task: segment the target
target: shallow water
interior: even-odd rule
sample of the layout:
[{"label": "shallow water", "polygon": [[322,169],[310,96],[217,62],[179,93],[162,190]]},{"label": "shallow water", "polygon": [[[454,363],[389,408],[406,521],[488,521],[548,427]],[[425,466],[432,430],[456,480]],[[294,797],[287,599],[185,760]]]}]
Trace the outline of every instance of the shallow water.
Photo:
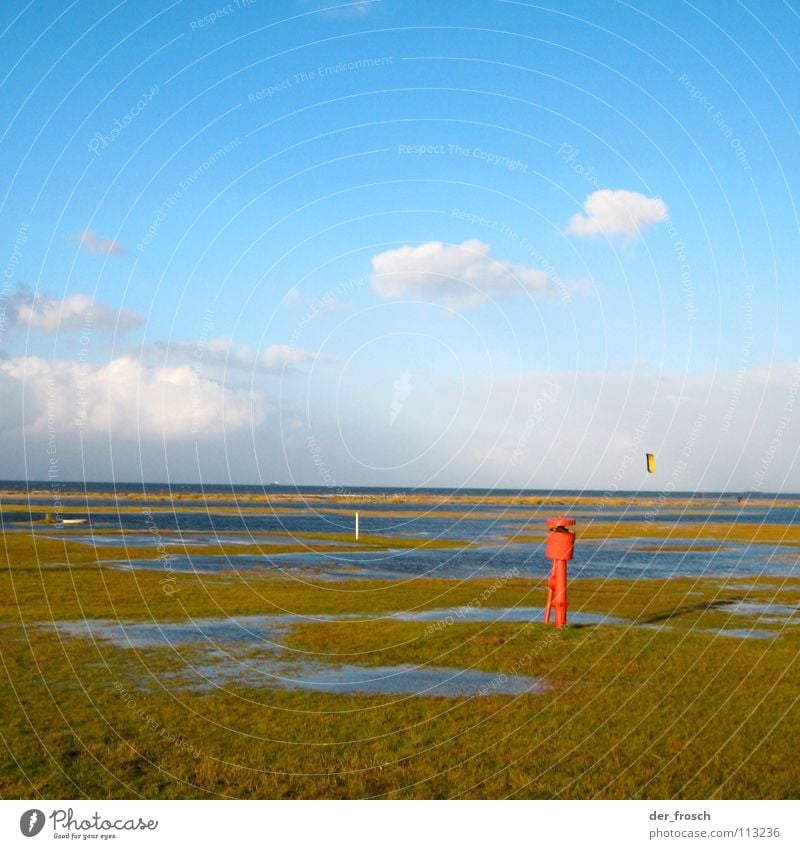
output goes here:
[{"label": "shallow water", "polygon": [[195,619],[173,622],[95,620],[56,621],[51,624],[63,635],[107,641],[124,648],[158,648],[166,645],[193,644],[205,644],[215,646],[219,643],[232,644],[241,643],[250,646],[281,648],[279,640],[286,632],[288,626],[305,618],[291,615],[279,616],[255,616],[248,616]]},{"label": "shallow water", "polygon": [[[162,545],[166,547],[179,546],[210,546],[214,545],[235,546],[264,545],[295,546],[300,545],[309,547],[332,544],[329,539],[308,537],[299,538],[274,534],[253,534],[249,533],[231,534],[196,533],[192,534],[158,533],[158,535],[150,533],[63,533],[38,530],[37,536],[99,547],[115,547],[124,548]],[[333,544],[338,548],[347,549],[359,544],[354,541],[337,541]]]},{"label": "shallow water", "polygon": [[725,607],[725,611],[735,615],[739,615],[753,618],[760,622],[765,622],[791,624],[800,624],[800,607],[792,605],[768,602],[748,602],[740,601]]},{"label": "shallow water", "polygon": [[[230,499],[213,500],[214,492],[207,490],[212,500],[171,498],[158,491],[147,501],[126,498],[125,491],[120,491],[119,498],[96,496],[64,500],[63,513],[67,516],[97,507],[133,506],[133,512],[111,513],[95,512],[91,517],[95,526],[136,528],[145,525],[145,507],[166,508],[166,512],[153,512],[152,517],[163,529],[208,530],[219,529],[345,531],[353,527],[352,511],[360,509],[365,532],[405,535],[429,534],[473,538],[482,534],[476,523],[490,529],[503,523],[527,524],[531,530],[544,527],[544,519],[566,508],[575,518],[629,523],[666,520],[673,522],[748,522],[774,524],[790,524],[798,521],[797,497],[751,499],[746,503],[737,503],[735,497],[728,496],[719,503],[682,503],[681,495],[659,500],[655,493],[640,495],[655,503],[611,504],[610,500],[591,505],[569,506],[574,502],[570,493],[544,492],[540,495],[563,497],[564,504],[525,505],[502,499],[503,493],[483,492],[500,499],[498,503],[464,502],[426,503],[407,491],[404,502],[384,501],[369,503],[319,500],[319,496],[331,496],[330,492],[309,492],[312,501],[299,497],[275,502],[276,509],[296,512],[271,514],[268,498],[279,490],[253,493],[264,498],[240,500]],[[31,517],[41,520],[47,510],[52,510],[53,494],[47,491],[35,497],[13,494],[3,496],[2,521],[30,521]],[[374,490],[378,496],[394,495],[394,490]],[[458,519],[444,514],[453,512],[462,514]],[[400,511],[408,512],[406,516],[390,515]],[[440,491],[431,493],[446,498],[446,493]],[[583,493],[601,498],[604,493]],[[237,512],[220,513],[223,508]],[[243,496],[248,488],[238,488]]]},{"label": "shallow water", "polygon": [[[548,690],[548,682],[531,676],[508,676],[471,669],[404,664],[377,666],[325,663],[288,648],[285,643],[289,627],[302,623],[345,621],[395,621],[441,623],[444,627],[459,622],[499,623],[543,620],[542,608],[525,606],[499,608],[463,606],[415,611],[391,611],[375,614],[349,614],[306,616],[294,614],[217,617],[171,622],[87,620],[40,623],[42,627],[55,627],[61,636],[105,641],[125,649],[176,648],[172,660],[179,658],[184,666],[178,672],[151,672],[152,676],[174,688],[200,693],[227,686],[267,686],[344,694],[361,692],[388,695],[466,696],[538,694]],[[756,628],[758,621],[797,622],[798,608],[790,605],[735,601],[724,609],[737,616],[747,616],[755,620],[752,628],[697,629],[718,636],[745,639],[778,639],[782,633]],[[569,611],[569,625],[618,625],[671,630],[670,625],[636,625],[625,619],[589,612]]]},{"label": "shallow water", "polygon": [[[524,524],[526,531],[544,531],[544,520],[563,508],[559,504],[523,506],[512,502],[512,493],[474,492],[475,496],[509,497],[502,503],[455,503],[425,504],[418,493],[406,490],[404,503],[375,503],[307,502],[292,488],[239,487],[238,493],[263,497],[282,492],[292,496],[275,507],[296,512],[270,513],[267,501],[241,502],[235,512],[223,513],[201,500],[170,500],[160,488],[152,489],[153,503],[167,508],[167,512],[144,513],[145,502],[124,499],[125,488],[121,488],[121,502],[137,506],[134,512],[93,513],[91,527],[73,535],[56,528],[36,527],[37,534],[91,544],[119,547],[122,561],[125,546],[162,544],[168,548],[161,558],[115,564],[119,567],[211,573],[232,570],[264,572],[310,582],[354,579],[403,580],[419,576],[463,579],[512,575],[529,578],[546,577],[550,567],[544,556],[544,541],[522,545],[504,541]],[[708,521],[794,523],[800,513],[790,500],[752,496],[747,503],[737,504],[735,496],[727,495],[719,505],[694,503],[687,508],[676,495],[649,507],[644,504],[581,506],[569,511],[578,521],[575,559],[569,564],[570,577],[631,579],[711,576],[800,575],[800,547],[761,545],[703,539],[702,545],[722,545],[713,551],[677,550],[680,539],[635,538],[600,541],[581,540],[580,528],[588,519],[635,524],[654,519],[678,523]],[[476,544],[465,550],[428,549],[352,550],[353,542],[334,543],[338,552],[261,556],[224,555],[187,557],[169,554],[173,545],[223,544],[231,548],[252,543],[318,545],[329,541],[318,535],[334,532],[352,534],[355,509],[359,509],[361,532],[426,539],[462,539]],[[30,520],[30,513],[2,510],[2,520]],[[395,490],[363,489],[357,495],[393,496]],[[2,502],[26,504],[24,493],[15,493]],[[532,493],[563,498],[567,510],[572,493]],[[226,498],[232,494],[230,486],[207,489]],[[331,491],[319,487],[308,494],[331,497]],[[44,491],[39,509],[44,510],[52,493]],[[192,492],[192,487],[172,487],[173,493]],[[97,501],[114,505],[113,498],[100,496]],[[124,535],[103,532],[123,529],[131,532]],[[76,511],[88,505],[77,500]]]},{"label": "shallow water", "polygon": [[[419,611],[405,611],[381,616],[387,620],[452,623],[450,622],[483,622],[487,623],[506,622],[543,622],[545,609],[537,607],[520,607],[502,608],[462,606]],[[629,620],[591,612],[568,611],[568,624],[581,625],[590,625],[601,624],[610,625],[631,624]]]},{"label": "shallow water", "polygon": [[[135,547],[159,545],[173,546],[242,545],[274,544],[279,545],[295,544],[295,540],[283,536],[264,534],[259,535],[241,534],[218,535],[214,534],[174,535],[159,532],[158,536],[151,533],[83,533],[79,534],[73,533],[46,532],[38,531],[37,536],[99,547]],[[318,544],[324,540],[303,540],[307,544]],[[348,543],[342,543],[346,547]]]},{"label": "shallow water", "polygon": [[759,630],[754,628],[750,629],[744,628],[733,628],[729,629],[701,629],[707,633],[711,633],[719,636],[743,639],[777,639],[781,636],[780,632],[776,631]]},{"label": "shallow water", "polygon": [[[276,615],[253,615],[229,617],[211,617],[173,622],[95,620],[66,620],[53,622],[52,626],[65,636],[81,637],[108,641],[120,647],[144,648],[157,648],[170,645],[193,644],[213,646],[243,644],[251,647],[284,649],[282,639],[291,625],[351,621],[462,622],[481,622],[485,623],[543,621],[544,609],[537,607],[456,607],[426,610],[392,611],[370,614],[349,613],[317,615],[282,614]],[[586,625],[602,624],[609,625],[630,624],[629,620],[591,612],[569,611],[568,623]]]},{"label": "shallow water", "polygon": [[[128,565],[136,568],[171,569],[175,571],[214,572],[228,570],[265,571],[305,580],[344,580],[350,578],[400,580],[415,577],[468,579],[507,576],[541,578],[549,574],[550,563],[544,558],[544,543],[485,545],[467,549],[396,549],[376,551],[357,550],[322,553],[306,552],[278,555],[170,556],[168,568],[163,559],[129,561]],[[800,549],[741,543],[726,543],[724,547],[710,551],[678,551],[658,546],[666,541],[655,538],[647,540],[656,550],[640,551],[641,539],[577,540],[575,558],[569,565],[569,577],[634,579],[707,576],[724,577],[763,575],[800,575]]]},{"label": "shallow water", "polygon": [[[118,569],[144,569],[178,573],[182,572],[204,574],[235,572],[259,572],[309,583],[317,581],[341,581],[350,579],[371,580],[403,580],[408,578],[408,574],[385,567],[372,569],[369,565],[357,566],[348,562],[336,563],[333,569],[326,568],[314,553],[301,553],[296,555],[297,560],[283,561],[284,555],[239,555],[233,554],[206,556],[202,555],[171,555],[158,559],[111,561],[108,565]],[[306,558],[314,562],[305,562]]]},{"label": "shallow water", "polygon": [[[394,695],[463,696],[539,694],[549,688],[543,679],[520,675],[510,676],[470,669],[404,664],[368,667],[351,664],[328,664],[306,659],[298,653],[282,655],[280,641],[290,624],[312,620],[308,617],[286,616],[248,616],[165,623],[139,622],[116,622],[109,620],[62,621],[51,623],[61,635],[107,641],[120,647],[139,649],[186,645],[196,648],[197,657],[184,657],[185,668],[178,673],[152,674],[175,687],[192,691],[207,691],[215,687],[272,685],[284,688],[346,694],[359,693]],[[348,617],[327,617],[325,621]]]},{"label": "shallow water", "polygon": [[471,669],[419,666],[400,664],[389,666],[360,666],[351,664],[335,665],[309,661],[294,661],[288,664],[265,658],[255,659],[249,658],[244,662],[219,662],[192,668],[186,688],[195,691],[206,691],[212,688],[235,684],[239,686],[257,686],[267,684],[284,688],[343,694],[365,693],[370,694],[453,697],[466,696],[541,694],[550,688],[544,680],[527,676],[508,676]]}]

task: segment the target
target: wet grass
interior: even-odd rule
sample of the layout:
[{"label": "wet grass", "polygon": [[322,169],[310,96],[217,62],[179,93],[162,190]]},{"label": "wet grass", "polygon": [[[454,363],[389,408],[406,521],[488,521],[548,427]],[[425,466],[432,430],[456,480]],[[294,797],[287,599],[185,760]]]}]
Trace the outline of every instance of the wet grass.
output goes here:
[{"label": "wet grass", "polygon": [[[152,535],[152,541],[146,545],[97,545],[70,539],[71,533],[61,534],[62,539],[19,530],[4,533],[0,550],[0,570],[4,565],[31,566],[50,570],[58,566],[80,567],[118,561],[164,559],[167,570],[166,558],[172,556],[266,556],[291,553],[339,553],[357,550],[377,551],[395,548],[460,549],[469,548],[470,544],[464,541],[444,539],[420,539],[363,534],[357,543],[348,534],[317,534],[301,535],[278,531],[269,536],[285,537],[286,543],[227,544],[222,543],[194,544],[182,543],[176,534]],[[203,532],[193,532],[190,536],[198,536]],[[163,547],[164,542],[169,542],[168,548]]]},{"label": "wet grass", "polygon": [[287,638],[287,656],[370,665],[405,663],[471,667],[493,673],[542,676],[553,688],[541,695],[440,698],[345,695],[240,686],[189,694],[173,685],[192,655],[184,646],[134,651],[83,638],[64,638],[41,624],[55,620],[91,618],[169,621],[210,616],[294,613],[317,615],[476,606],[542,606],[545,581],[410,580],[398,583],[356,581],[320,586],[259,575],[180,575],[168,586],[159,572],[119,572],[97,565],[98,552],[90,546],[7,533],[0,582],[0,637],[2,653],[0,796],[56,798],[154,797],[294,797],[795,798],[800,789],[798,701],[796,632],[772,624],[776,640],[730,639],[707,632],[748,619],[727,612],[738,601],[800,603],[800,582],[790,579],[577,580],[570,587],[571,609],[603,613],[653,627],[585,626],[558,632],[540,622],[498,623],[365,621],[314,622],[292,625]]},{"label": "wet grass", "polygon": [[[2,796],[81,797],[384,797],[695,798],[795,798],[800,778],[793,753],[798,745],[795,647],[784,639],[766,646],[755,641],[715,639],[689,632],[679,635],[601,627],[553,631],[540,624],[495,626],[489,634],[475,626],[457,625],[422,639],[417,622],[379,626],[352,625],[340,630],[337,654],[377,661],[446,659],[447,663],[547,677],[556,687],[538,696],[455,698],[349,696],[267,689],[228,688],[197,695],[170,690],[168,674],[179,665],[168,649],[134,652],[80,639],[60,641],[41,631],[3,630],[3,663],[10,684],[0,695],[6,756],[0,766]],[[332,633],[305,626],[295,632],[294,648],[328,654]]]},{"label": "wet grass", "polygon": [[[581,539],[594,540],[629,538],[659,538],[678,541],[696,541],[702,546],[707,546],[710,540],[721,542],[739,542],[770,545],[800,545],[800,525],[789,525],[736,522],[672,523],[663,521],[621,522],[606,522],[591,520],[578,526],[577,531]],[[508,527],[515,530],[510,539],[515,542],[540,542],[545,536],[545,530],[524,525]]]}]

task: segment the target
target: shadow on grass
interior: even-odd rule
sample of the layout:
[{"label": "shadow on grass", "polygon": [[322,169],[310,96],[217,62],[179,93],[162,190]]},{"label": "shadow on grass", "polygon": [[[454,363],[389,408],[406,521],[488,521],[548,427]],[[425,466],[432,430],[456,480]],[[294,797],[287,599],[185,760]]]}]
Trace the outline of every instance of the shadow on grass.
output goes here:
[{"label": "shadow on grass", "polygon": [[735,598],[721,599],[680,606],[670,612],[659,614],[645,618],[637,619],[634,624],[641,625],[645,625],[656,624],[666,622],[682,616],[721,610],[725,608],[743,601],[744,597],[737,597]]}]

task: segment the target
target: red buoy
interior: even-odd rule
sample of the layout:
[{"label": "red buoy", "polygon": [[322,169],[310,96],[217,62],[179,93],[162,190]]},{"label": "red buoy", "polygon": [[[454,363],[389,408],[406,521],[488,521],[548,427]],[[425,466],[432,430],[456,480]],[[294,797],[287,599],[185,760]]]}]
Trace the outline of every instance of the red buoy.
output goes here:
[{"label": "red buoy", "polygon": [[560,516],[555,519],[547,519],[548,533],[546,547],[546,556],[552,560],[552,569],[548,584],[548,594],[545,615],[545,622],[549,624],[551,608],[555,608],[555,627],[560,628],[566,624],[568,603],[567,598],[567,564],[569,560],[573,559],[575,536],[568,528],[575,525],[575,520]]}]

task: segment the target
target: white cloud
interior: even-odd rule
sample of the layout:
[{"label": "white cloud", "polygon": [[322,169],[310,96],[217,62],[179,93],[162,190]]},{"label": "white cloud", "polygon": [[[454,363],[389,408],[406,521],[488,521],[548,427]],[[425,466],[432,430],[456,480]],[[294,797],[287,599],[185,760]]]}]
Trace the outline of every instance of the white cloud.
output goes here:
[{"label": "white cloud", "polygon": [[25,408],[6,418],[6,427],[14,420],[30,435],[65,435],[79,425],[86,431],[109,432],[116,437],[188,437],[193,433],[212,434],[254,426],[264,419],[266,407],[263,396],[243,389],[230,388],[219,382],[202,378],[188,365],[149,367],[128,355],[100,365],[67,361],[50,361],[37,357],[21,357],[0,362],[0,374],[10,390],[24,389]]},{"label": "white cloud", "polygon": [[113,329],[123,331],[128,330],[143,323],[143,318],[137,314],[129,311],[117,311],[86,294],[75,294],[58,299],[45,294],[35,293],[26,288],[20,288],[10,296],[8,310],[9,324],[26,327],[48,333],[53,333],[73,329]]},{"label": "white cloud", "polygon": [[[332,361],[331,357],[286,345],[271,345],[262,352],[254,356],[254,367],[269,372],[280,372],[287,369],[291,369],[299,365],[317,360]],[[244,362],[244,367],[249,367],[250,351],[245,348],[238,348],[235,355]]]},{"label": "white cloud", "polygon": [[229,339],[220,338],[208,341],[157,343],[144,348],[144,353],[172,361],[189,361],[194,367],[213,366],[270,374],[280,374],[286,371],[291,371],[304,364],[316,361],[333,362],[335,358],[287,345],[271,345],[261,351],[256,351],[246,346],[234,346]]},{"label": "white cloud", "polygon": [[127,252],[119,241],[98,235],[94,230],[85,230],[78,233],[77,239],[81,246],[92,255],[103,255],[120,257],[126,255]]},{"label": "white cloud", "polygon": [[339,302],[334,295],[326,295],[319,299],[315,298],[311,298],[303,295],[297,287],[293,287],[287,291],[282,300],[283,305],[291,307],[300,306],[308,307],[312,314],[344,312],[349,311],[351,307],[349,304]]},{"label": "white cloud", "polygon": [[415,247],[406,246],[376,255],[372,260],[373,273],[371,279],[373,288],[384,297],[392,299],[415,298],[442,302],[446,308],[455,309],[479,305],[489,300],[520,298],[553,298],[557,293],[557,285],[542,271],[493,259],[490,255],[490,246],[478,240],[471,240],[458,245],[430,242]]},{"label": "white cloud", "polygon": [[289,306],[296,306],[305,304],[307,300],[303,297],[298,288],[292,287],[287,291],[282,300],[282,304]]},{"label": "white cloud", "polygon": [[585,215],[577,214],[573,215],[567,228],[569,233],[580,236],[593,236],[597,235],[614,236],[637,236],[648,225],[664,220],[668,213],[667,205],[659,198],[649,198],[640,193],[623,190],[602,189],[589,195],[584,202]]}]

